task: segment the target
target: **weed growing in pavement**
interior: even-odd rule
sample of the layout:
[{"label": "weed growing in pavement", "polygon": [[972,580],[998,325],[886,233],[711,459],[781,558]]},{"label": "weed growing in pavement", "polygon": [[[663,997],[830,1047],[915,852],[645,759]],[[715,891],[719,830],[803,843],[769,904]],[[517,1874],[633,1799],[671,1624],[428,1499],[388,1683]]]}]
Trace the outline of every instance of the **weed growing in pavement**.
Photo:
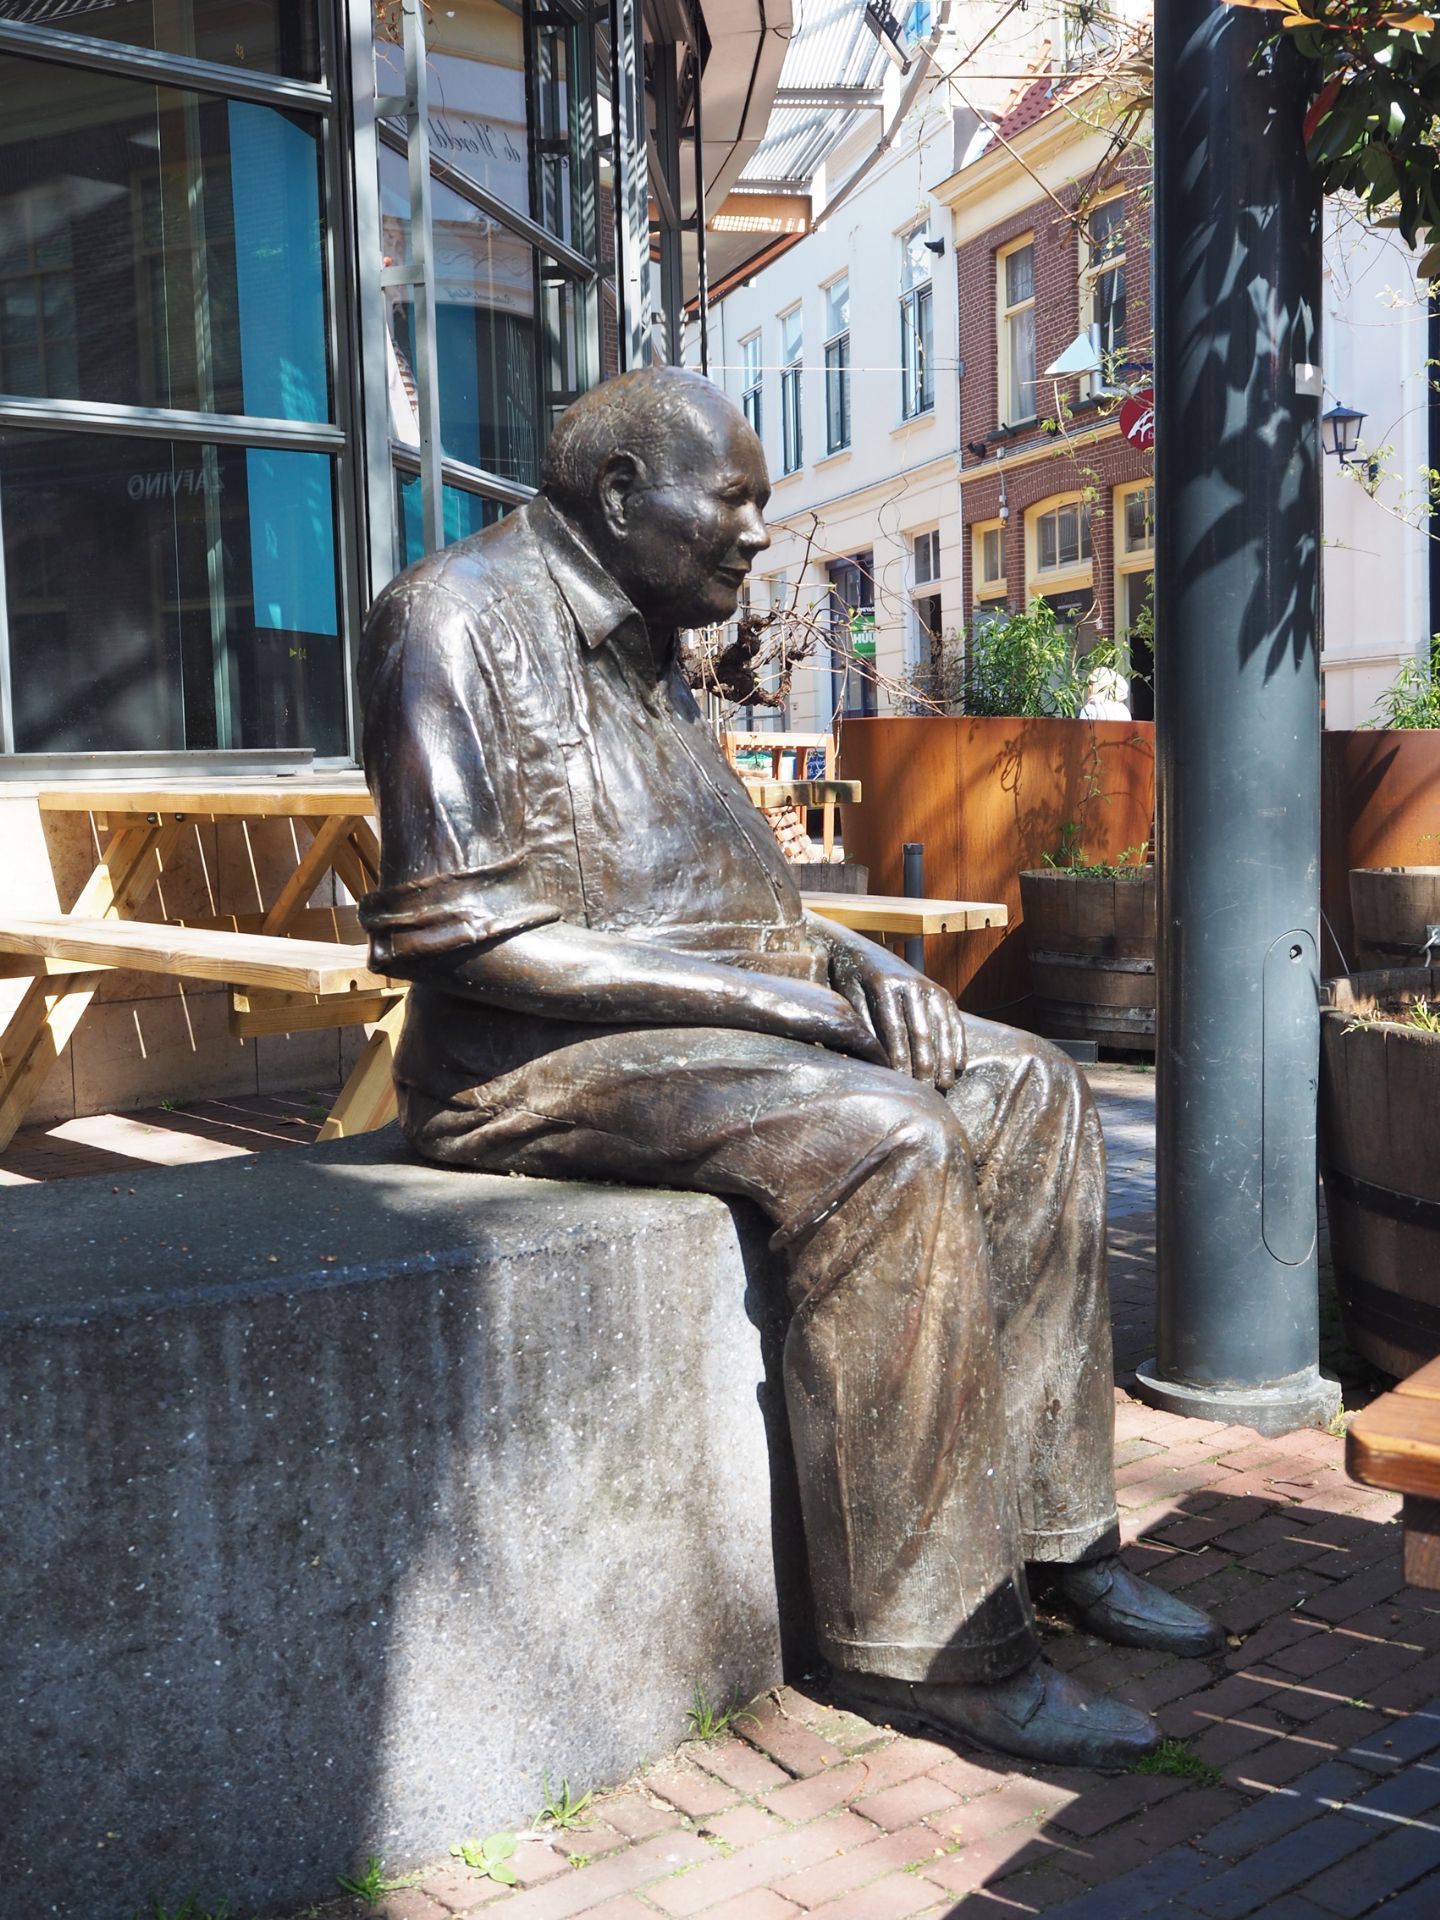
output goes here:
[{"label": "weed growing in pavement", "polygon": [[1144,1756],[1133,1764],[1130,1772],[1166,1775],[1195,1781],[1203,1785],[1215,1785],[1221,1783],[1222,1775],[1220,1770],[1193,1753],[1185,1742],[1174,1738],[1165,1738],[1155,1751]]},{"label": "weed growing in pavement", "polygon": [[1345,1409],[1342,1404],[1331,1418],[1327,1425],[1326,1431],[1333,1437],[1344,1438],[1348,1431],[1349,1423],[1353,1417],[1353,1413]]},{"label": "weed growing in pavement", "polygon": [[569,1856],[570,1865],[577,1869],[583,1869],[590,1864],[591,1856],[577,1853]]},{"label": "weed growing in pavement", "polygon": [[537,1828],[547,1823],[561,1831],[588,1827],[592,1822],[584,1816],[594,1797],[593,1789],[576,1798],[572,1797],[568,1780],[563,1778],[558,1794],[551,1791],[548,1775],[542,1776],[543,1808],[533,1817],[533,1823]]},{"label": "weed growing in pavement", "polygon": [[460,1859],[466,1866],[501,1885],[514,1886],[518,1884],[517,1875],[509,1863],[516,1850],[517,1843],[514,1833],[500,1832],[486,1837],[483,1841],[472,1838],[452,1845],[449,1850],[451,1855]]},{"label": "weed growing in pavement", "polygon": [[756,1716],[742,1708],[737,1693],[727,1706],[719,1706],[709,1701],[702,1683],[697,1679],[694,1685],[692,1704],[687,1711],[693,1738],[702,1743],[709,1744],[720,1739],[742,1720],[749,1720],[757,1724]]},{"label": "weed growing in pavement", "polygon": [[417,1883],[421,1876],[418,1872],[395,1880],[385,1878],[383,1861],[380,1856],[370,1855],[363,1873],[353,1876],[338,1874],[334,1877],[341,1890],[374,1906],[387,1894]]},{"label": "weed growing in pavement", "polygon": [[229,1920],[229,1908],[226,1902],[214,1907],[201,1903],[195,1894],[186,1894],[177,1907],[171,1908],[152,1895],[148,1910],[137,1909],[132,1920]]}]

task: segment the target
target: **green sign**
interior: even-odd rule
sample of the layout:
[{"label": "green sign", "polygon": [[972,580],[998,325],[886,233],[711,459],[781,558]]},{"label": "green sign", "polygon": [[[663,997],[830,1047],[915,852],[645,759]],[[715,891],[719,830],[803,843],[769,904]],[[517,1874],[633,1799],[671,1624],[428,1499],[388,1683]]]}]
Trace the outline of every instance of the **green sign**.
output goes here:
[{"label": "green sign", "polygon": [[876,654],[875,625],[873,612],[857,611],[851,613],[850,622],[851,650],[854,657],[861,660],[873,661]]}]

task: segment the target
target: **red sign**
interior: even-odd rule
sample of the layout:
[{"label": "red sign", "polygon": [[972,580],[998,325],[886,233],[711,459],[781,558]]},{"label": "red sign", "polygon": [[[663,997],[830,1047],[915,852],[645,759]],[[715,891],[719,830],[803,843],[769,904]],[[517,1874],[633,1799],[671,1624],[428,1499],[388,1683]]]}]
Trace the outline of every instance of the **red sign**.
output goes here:
[{"label": "red sign", "polygon": [[1136,449],[1149,450],[1155,446],[1155,398],[1153,388],[1147,388],[1139,393],[1128,397],[1121,404],[1118,415],[1122,434]]}]

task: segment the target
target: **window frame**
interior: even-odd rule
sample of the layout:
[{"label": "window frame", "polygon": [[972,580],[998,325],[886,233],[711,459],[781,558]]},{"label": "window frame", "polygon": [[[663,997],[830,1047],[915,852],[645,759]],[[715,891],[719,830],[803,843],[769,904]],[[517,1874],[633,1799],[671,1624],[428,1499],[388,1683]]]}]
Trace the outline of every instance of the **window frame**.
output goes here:
[{"label": "window frame", "polygon": [[741,410],[755,435],[763,442],[763,329],[758,329],[738,342],[742,358],[742,385]]},{"label": "window frame", "polygon": [[[1038,418],[1038,356],[1036,345],[1034,317],[1037,313],[1035,269],[1035,235],[1032,230],[997,248],[995,255],[996,327],[996,399],[997,427],[1016,427],[1029,424]],[[1016,411],[1017,395],[1012,391],[1013,359],[1010,324],[1026,311],[1032,314],[1030,396],[1028,411]],[[1008,261],[1028,248],[1031,254],[1031,291],[1027,298],[1011,304],[1008,299]]]},{"label": "window frame", "polygon": [[[852,426],[850,366],[849,276],[847,271],[823,286],[827,332],[823,350],[825,375],[826,457],[851,449]],[[844,288],[845,316],[843,326],[832,327],[837,289]]]},{"label": "window frame", "polygon": [[781,332],[781,392],[780,401],[782,446],[781,477],[787,477],[800,471],[804,463],[803,404],[803,306],[797,303],[777,316]]},{"label": "window frame", "polygon": [[[1025,517],[1026,589],[1027,599],[1086,588],[1094,590],[1093,525],[1091,505],[1079,489],[1045,497],[1027,509]],[[1040,564],[1040,528],[1042,522],[1071,508],[1078,514],[1076,548],[1077,556],[1073,561],[1059,560],[1047,567]]]},{"label": "window frame", "polygon": [[927,267],[923,277],[906,284],[915,243],[929,235],[930,218],[928,214],[902,231],[899,237],[901,252],[901,290],[899,298],[901,390],[901,420],[907,422],[934,413],[935,397],[933,370],[934,326],[933,274]]},{"label": "window frame", "polygon": [[[1129,230],[1128,194],[1123,186],[1104,195],[1091,208],[1077,238],[1079,269],[1079,325],[1092,341],[1102,366],[1099,372],[1082,376],[1081,397],[1098,398],[1121,392],[1115,377],[1128,349],[1128,300],[1126,312],[1126,337],[1116,349],[1108,348],[1103,338],[1097,308],[1101,281],[1118,273],[1122,288],[1128,293],[1126,280]],[[1096,262],[1088,221],[1102,208],[1119,206],[1121,213],[1118,229],[1121,237],[1120,246]]]},{"label": "window frame", "polygon": [[[1004,535],[1006,523],[997,516],[972,524],[971,533],[972,581],[972,601],[977,609],[993,601],[1004,601],[1008,594]],[[987,580],[985,572],[985,546],[987,537],[993,534],[998,538],[1001,573],[993,580]]]}]

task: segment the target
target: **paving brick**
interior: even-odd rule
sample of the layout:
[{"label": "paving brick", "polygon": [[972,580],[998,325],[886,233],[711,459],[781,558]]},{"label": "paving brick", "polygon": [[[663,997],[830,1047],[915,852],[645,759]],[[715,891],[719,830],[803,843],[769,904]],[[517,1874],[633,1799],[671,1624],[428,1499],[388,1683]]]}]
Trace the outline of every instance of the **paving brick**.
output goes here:
[{"label": "paving brick", "polygon": [[1330,1801],[1343,1802],[1363,1787],[1366,1777],[1358,1767],[1332,1762],[1309,1771],[1286,1789],[1276,1790],[1223,1823],[1206,1835],[1207,1850],[1217,1855],[1234,1861],[1312,1821]]},{"label": "paving brick", "polygon": [[1025,1867],[982,1889],[966,1903],[963,1912],[968,1920],[973,1911],[976,1920],[986,1911],[986,1903],[993,1903],[996,1914],[1008,1920],[1017,1920],[1017,1916],[1047,1912],[1085,1891],[1085,1883],[1053,1862],[1033,1867]]},{"label": "paving brick", "polygon": [[891,1833],[881,1833],[864,1845],[850,1848],[774,1884],[778,1892],[807,1910],[865,1885],[883,1875],[910,1868],[945,1853],[945,1845],[931,1827],[919,1825]]},{"label": "paving brick", "polygon": [[768,1888],[750,1891],[709,1910],[705,1920],[790,1920],[802,1911],[799,1907]]},{"label": "paving brick", "polygon": [[746,1847],[768,1838],[774,1833],[785,1830],[785,1824],[776,1816],[754,1806],[740,1805],[711,1817],[698,1830],[702,1837],[714,1837],[737,1849]]},{"label": "paving brick", "polygon": [[578,1855],[593,1858],[627,1844],[630,1837],[596,1817],[566,1831],[554,1831],[549,1834],[549,1845],[568,1858]]},{"label": "paving brick", "polygon": [[1394,1593],[1404,1584],[1398,1564],[1386,1564],[1361,1571],[1312,1597],[1307,1604],[1307,1611],[1319,1619],[1340,1622]]},{"label": "paving brick", "polygon": [[853,1846],[863,1845],[874,1833],[874,1828],[851,1813],[843,1812],[814,1821],[803,1829],[788,1830],[727,1859],[710,1859],[686,1873],[652,1886],[647,1897],[664,1912],[678,1916],[691,1915],[787,1877]]},{"label": "paving brick", "polygon": [[736,1730],[747,1743],[767,1754],[792,1776],[806,1777],[845,1760],[844,1752],[817,1733],[802,1720],[784,1713],[769,1698],[754,1703],[747,1718]]},{"label": "paving brick", "polygon": [[645,1785],[649,1792],[662,1798],[693,1819],[704,1819],[736,1803],[738,1794],[713,1776],[683,1762],[646,1776]]},{"label": "paving brick", "polygon": [[1306,1823],[1248,1856],[1189,1897],[1190,1903],[1215,1920],[1236,1920],[1265,1910],[1276,1897],[1296,1889],[1320,1872],[1366,1845],[1372,1836],[1361,1823],[1341,1813],[1327,1813]]},{"label": "paving brick", "polygon": [[773,1761],[742,1740],[728,1739],[712,1745],[697,1744],[690,1751],[695,1764],[743,1794],[752,1795],[760,1793],[773,1786],[784,1784],[791,1776]]},{"label": "paving brick", "polygon": [[977,1840],[928,1863],[921,1869],[924,1878],[957,1895],[966,1895],[994,1880],[1023,1868],[1036,1868],[1054,1861],[1068,1865],[1075,1857],[1072,1850],[1052,1843],[1030,1829],[1018,1828]]},{"label": "paving brick", "polygon": [[1369,1771],[1387,1771],[1409,1761],[1434,1752],[1440,1745],[1440,1701],[1415,1709],[1407,1718],[1390,1722],[1383,1733],[1366,1738],[1345,1753],[1347,1763]]},{"label": "paving brick", "polygon": [[1157,1721],[1163,1733],[1173,1737],[1189,1739],[1219,1721],[1233,1717],[1258,1704],[1275,1691],[1276,1683],[1247,1674],[1229,1674],[1214,1685],[1188,1693],[1169,1703],[1157,1715]]},{"label": "paving brick", "polygon": [[[1347,1860],[1303,1884],[1302,1891],[1322,1907],[1340,1916],[1357,1917],[1373,1910],[1378,1892],[1402,1890],[1440,1866],[1440,1830],[1432,1826],[1404,1826],[1356,1852]],[[1440,1909],[1440,1893],[1435,1896],[1436,1909]]]},{"label": "paving brick", "polygon": [[988,1766],[956,1754],[950,1754],[930,1771],[930,1776],[962,1798],[969,1799],[997,1790],[1014,1776],[1004,1770],[1006,1763],[997,1756]]},{"label": "paving brick", "polygon": [[1159,1775],[1130,1774],[1111,1780],[1082,1795],[1052,1815],[1053,1824],[1078,1837],[1089,1837],[1156,1805],[1181,1790],[1184,1783],[1176,1778]]},{"label": "paving brick", "polygon": [[568,1862],[544,1841],[521,1839],[510,1864],[522,1888],[537,1885],[567,1872]]},{"label": "paving brick", "polygon": [[1188,1845],[1164,1851],[1138,1868],[1051,1910],[1053,1920],[1139,1920],[1180,1895],[1191,1895],[1209,1871],[1203,1857]]},{"label": "paving brick", "polygon": [[[1284,1737],[1290,1729],[1269,1706],[1253,1709],[1209,1727],[1191,1740],[1191,1751],[1200,1759],[1213,1766],[1224,1768]],[[1300,1772],[1314,1761],[1303,1756],[1293,1771]]]},{"label": "paving brick", "polygon": [[1050,1816],[1057,1806],[1069,1804],[1071,1794],[1057,1802],[1055,1789],[1042,1780],[1019,1776],[1010,1779],[1000,1790],[931,1817],[928,1823],[947,1838],[968,1844],[985,1839],[1022,1824],[1031,1825]]},{"label": "paving brick", "polygon": [[1232,1765],[1218,1760],[1214,1763],[1225,1767],[1227,1780],[1248,1789],[1288,1787],[1327,1756],[1312,1742],[1293,1735],[1275,1740],[1269,1745],[1244,1756]]},{"label": "paving brick", "polygon": [[599,1906],[583,1910],[586,1920],[654,1920],[654,1909],[641,1900],[629,1895],[623,1895],[613,1900],[608,1900]]},{"label": "paving brick", "polygon": [[606,1901],[654,1883],[664,1887],[676,1883],[673,1878],[681,1869],[690,1868],[690,1874],[682,1874],[679,1885],[713,1861],[713,1848],[692,1833],[678,1831],[641,1841],[582,1870],[566,1868],[563,1877],[529,1888],[502,1905],[501,1910],[512,1920],[567,1920]]},{"label": "paving brick", "polygon": [[680,1822],[680,1813],[672,1804],[660,1805],[653,1803],[644,1793],[634,1792],[605,1798],[597,1805],[606,1822],[633,1840],[646,1838],[654,1834],[674,1829]]},{"label": "paving brick", "polygon": [[1103,1862],[1117,1842],[1133,1834],[1139,1849],[1136,1862],[1152,1854],[1192,1840],[1204,1846],[1212,1829],[1243,1806],[1242,1796],[1228,1786],[1198,1786],[1191,1782],[1184,1791],[1138,1813],[1120,1827],[1109,1831],[1094,1849]]},{"label": "paving brick", "polygon": [[1289,1675],[1300,1677],[1309,1677],[1340,1663],[1356,1651],[1355,1643],[1339,1633],[1317,1626],[1306,1637],[1267,1656],[1266,1664]]},{"label": "paving brick", "polygon": [[386,1896],[372,1911],[376,1920],[451,1920],[453,1909],[435,1899],[423,1887],[410,1887]]},{"label": "paving brick", "polygon": [[935,1885],[920,1875],[897,1873],[871,1883],[862,1889],[825,1905],[821,1911],[825,1920],[908,1920],[933,1906],[935,1901]]},{"label": "paving brick", "polygon": [[924,1774],[874,1794],[868,1794],[852,1802],[855,1811],[886,1831],[900,1830],[957,1805],[958,1795],[931,1776]]}]

